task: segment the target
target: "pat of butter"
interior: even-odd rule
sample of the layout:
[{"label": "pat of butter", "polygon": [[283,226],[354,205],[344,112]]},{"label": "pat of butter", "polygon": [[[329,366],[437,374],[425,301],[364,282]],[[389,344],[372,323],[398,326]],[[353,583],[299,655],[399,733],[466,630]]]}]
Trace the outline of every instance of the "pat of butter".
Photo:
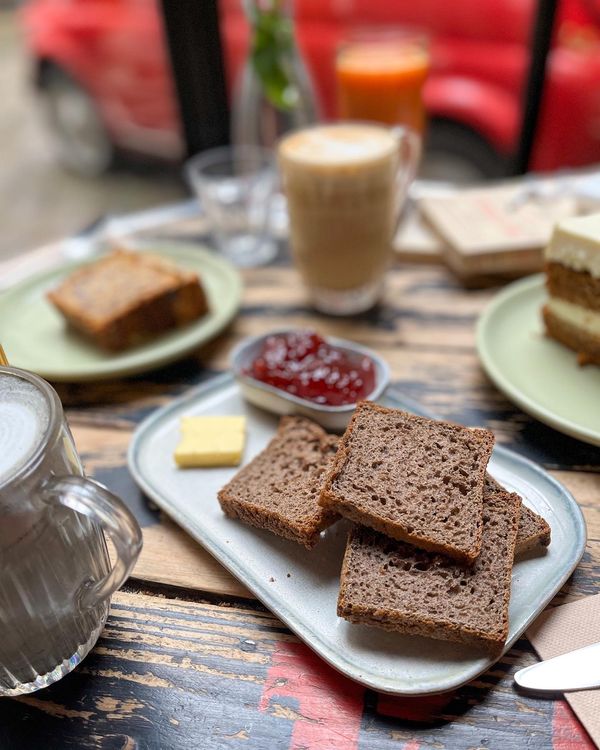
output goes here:
[{"label": "pat of butter", "polygon": [[180,424],[181,434],[181,440],[174,453],[174,458],[177,465],[182,468],[198,467],[234,466],[240,463],[244,446],[246,418],[237,416],[198,416],[196,417],[183,417]]}]

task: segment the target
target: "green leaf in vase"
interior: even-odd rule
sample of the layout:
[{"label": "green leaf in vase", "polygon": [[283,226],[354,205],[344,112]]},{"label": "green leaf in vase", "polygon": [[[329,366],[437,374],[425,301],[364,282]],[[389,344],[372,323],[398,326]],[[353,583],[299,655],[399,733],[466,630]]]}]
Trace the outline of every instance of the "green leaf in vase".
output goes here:
[{"label": "green leaf in vase", "polygon": [[250,13],[254,33],[251,54],[251,62],[262,86],[265,96],[272,105],[281,110],[291,111],[299,102],[299,92],[289,72],[289,68],[294,50],[293,28],[291,20],[281,11],[279,0],[272,0],[266,8],[255,5]]}]

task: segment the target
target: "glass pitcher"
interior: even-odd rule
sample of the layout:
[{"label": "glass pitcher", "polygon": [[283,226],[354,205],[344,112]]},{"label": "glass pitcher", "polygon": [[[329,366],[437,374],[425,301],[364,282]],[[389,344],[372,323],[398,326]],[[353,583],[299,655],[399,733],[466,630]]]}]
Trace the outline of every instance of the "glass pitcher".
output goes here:
[{"label": "glass pitcher", "polygon": [[[99,484],[84,477],[82,467],[57,394],[43,379],[17,368],[0,367],[0,696],[15,696],[48,686],[72,670],[94,646],[107,618],[110,596],[127,578],[139,554],[142,543],[141,531],[133,516],[120,500]],[[111,569],[103,531],[111,536],[118,559]]]}]

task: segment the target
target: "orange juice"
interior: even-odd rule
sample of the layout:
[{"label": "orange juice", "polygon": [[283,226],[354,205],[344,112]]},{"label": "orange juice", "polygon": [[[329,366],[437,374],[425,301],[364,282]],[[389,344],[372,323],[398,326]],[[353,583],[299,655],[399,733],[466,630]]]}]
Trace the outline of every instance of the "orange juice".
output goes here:
[{"label": "orange juice", "polygon": [[425,123],[425,115],[422,93],[423,86],[429,69],[430,60],[424,37],[401,35],[397,38],[384,36],[380,39],[350,41],[340,49],[336,62],[336,73],[338,94],[339,116],[344,119],[379,121],[390,125],[403,124],[422,134]]}]

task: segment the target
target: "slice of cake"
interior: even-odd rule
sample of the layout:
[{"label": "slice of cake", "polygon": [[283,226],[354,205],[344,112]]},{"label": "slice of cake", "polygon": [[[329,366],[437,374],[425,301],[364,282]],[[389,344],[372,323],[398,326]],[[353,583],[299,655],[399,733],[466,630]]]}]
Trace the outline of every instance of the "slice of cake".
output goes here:
[{"label": "slice of cake", "polygon": [[445,422],[422,418],[396,409],[385,408],[369,402],[360,402],[344,435],[334,462],[326,480],[320,500],[322,506],[391,537],[430,551],[440,552],[469,564],[476,559],[481,547],[483,486],[486,468],[494,442],[493,433],[479,429],[470,429]]},{"label": "slice of cake", "polygon": [[[526,553],[535,549],[540,551],[549,546],[551,539],[551,529],[546,520],[526,506],[522,503],[514,557],[518,558]],[[488,472],[486,475],[484,491],[484,497],[489,494],[506,491]]]},{"label": "slice of cake", "polygon": [[337,615],[354,623],[370,625],[398,632],[466,643],[499,653],[508,635],[508,613],[512,570],[521,501],[517,495],[501,492],[486,496],[484,504],[483,541],[481,552],[473,566],[460,565],[441,555],[421,551],[410,545],[390,539],[379,533],[361,526],[355,527],[350,533],[342,568]]},{"label": "slice of cake", "polygon": [[290,539],[310,548],[317,542],[321,531],[339,518],[336,513],[321,507],[318,502],[326,471],[337,450],[338,438],[325,432],[321,427],[307,419],[296,417],[283,417],[275,436],[266,448],[236,474],[232,480],[217,494],[224,513],[255,527],[266,529],[280,536]]},{"label": "slice of cake", "polygon": [[100,347],[113,351],[120,351],[149,340],[170,329],[186,325],[208,312],[206,296],[197,275],[153,254],[116,250],[107,255],[74,271],[55,289],[48,293],[48,298],[72,326]]},{"label": "slice of cake", "polygon": [[600,364],[600,214],[565,219],[557,225],[546,251],[546,284],[550,298],[543,308],[543,317],[548,335],[576,352],[581,365],[591,363]]}]

